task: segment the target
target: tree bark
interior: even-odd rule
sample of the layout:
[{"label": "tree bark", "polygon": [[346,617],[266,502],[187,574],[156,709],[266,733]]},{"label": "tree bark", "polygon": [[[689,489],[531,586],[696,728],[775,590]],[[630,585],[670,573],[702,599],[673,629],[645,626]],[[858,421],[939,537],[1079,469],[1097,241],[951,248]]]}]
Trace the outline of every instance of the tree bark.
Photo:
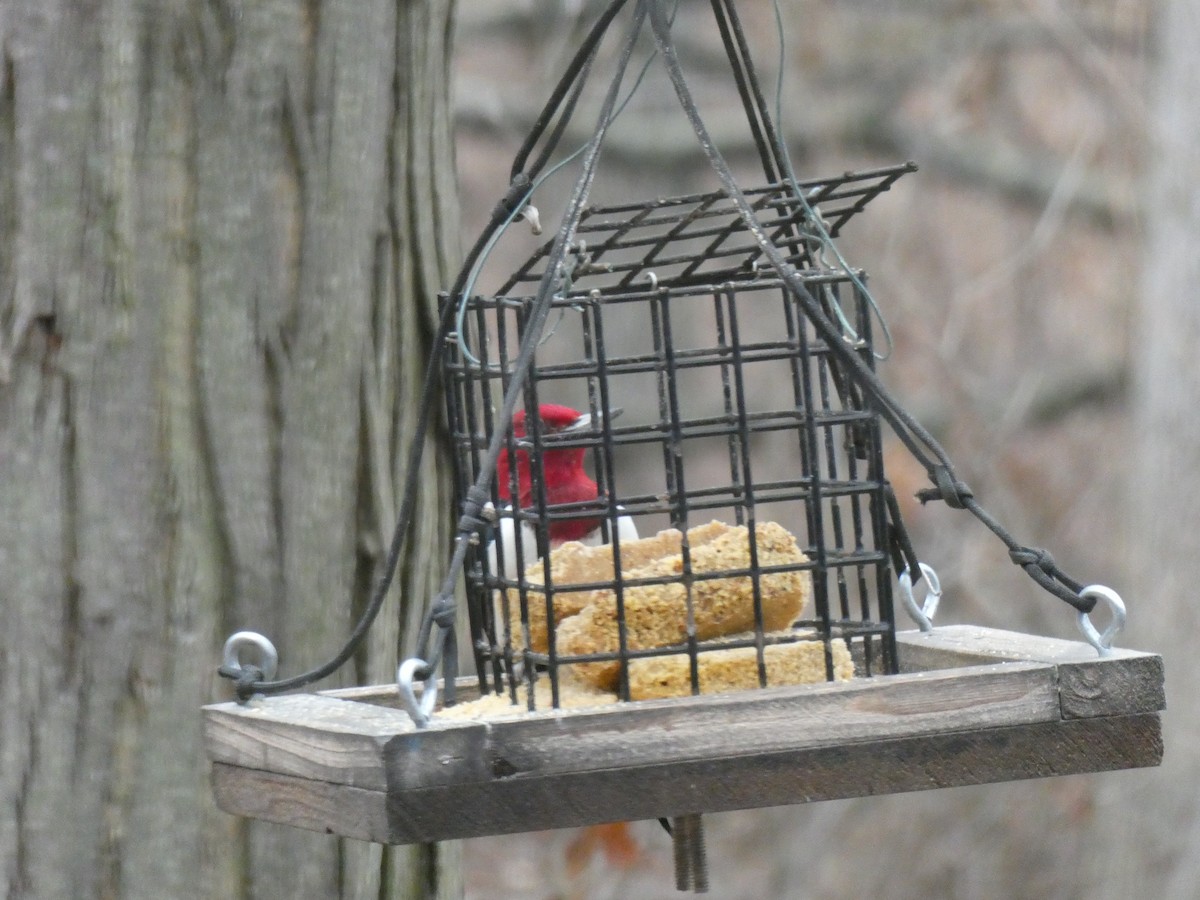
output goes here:
[{"label": "tree bark", "polygon": [[[229,0],[15,0],[0,6],[0,694],[0,804],[0,864],[8,897],[451,896],[461,891],[454,847],[388,849],[231,819],[213,808],[197,708],[229,693],[214,677],[220,643],[235,628],[252,627],[275,639],[288,674],[319,664],[340,647],[375,578],[393,525],[437,291],[449,282],[458,251],[448,91],[453,0],[233,1]],[[389,679],[446,559],[452,492],[437,438],[432,438],[423,473],[415,534],[370,645],[336,683]]]}]

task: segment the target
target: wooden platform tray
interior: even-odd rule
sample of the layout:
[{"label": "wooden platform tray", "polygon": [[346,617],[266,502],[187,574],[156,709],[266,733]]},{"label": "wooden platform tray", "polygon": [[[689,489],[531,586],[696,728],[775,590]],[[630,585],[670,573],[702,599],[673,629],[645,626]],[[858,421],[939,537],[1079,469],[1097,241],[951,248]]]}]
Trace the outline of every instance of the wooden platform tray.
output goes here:
[{"label": "wooden platform tray", "polygon": [[1119,649],[1103,660],[1086,644],[968,626],[942,626],[929,633],[898,634],[902,674],[836,683],[627,704],[585,710],[547,711],[488,721],[435,720],[419,730],[396,705],[395,686],[273,697],[243,705],[226,703],[205,707],[205,733],[217,804],[234,814],[381,843],[409,843],[889,793],[1160,764],[1162,753],[1163,666],[1160,656]]}]

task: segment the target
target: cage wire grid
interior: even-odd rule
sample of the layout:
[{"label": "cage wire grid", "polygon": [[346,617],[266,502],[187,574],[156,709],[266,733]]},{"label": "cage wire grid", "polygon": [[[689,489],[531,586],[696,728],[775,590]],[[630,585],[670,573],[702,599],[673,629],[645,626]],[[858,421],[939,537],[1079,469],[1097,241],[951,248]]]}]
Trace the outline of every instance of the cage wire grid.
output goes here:
[{"label": "cage wire grid", "polygon": [[[531,426],[523,439],[507,438],[507,452],[528,454],[534,502],[525,509],[508,508],[494,482],[491,500],[501,515],[528,526],[543,559],[550,547],[551,522],[599,519],[615,549],[612,580],[555,587],[550,576],[531,581],[523,545],[516,548],[516,572],[496,572],[482,543],[466,556],[466,588],[481,691],[507,691],[517,703],[517,672],[530,687],[543,668],[550,680],[552,705],[559,705],[559,668],[606,659],[620,664],[619,695],[628,700],[628,663],[638,658],[688,653],[692,694],[700,692],[697,658],[708,650],[755,647],[759,686],[769,686],[763,651],[773,643],[821,639],[827,680],[835,677],[831,641],[848,640],[860,675],[896,672],[888,526],[879,420],[772,268],[760,266],[761,250],[726,194],[719,192],[584,209],[551,315],[560,317],[549,339],[574,349],[535,357],[522,396]],[[519,292],[540,281],[550,249],[547,242],[494,295],[469,297],[461,340],[447,343],[444,367],[458,487],[464,492],[477,480],[503,395],[512,380],[514,349],[526,334],[533,298]],[[699,581],[751,578],[755,612],[754,633],[732,639],[697,641],[693,627],[682,646],[630,648],[623,628],[623,595],[631,588],[682,581],[687,591],[689,624]],[[846,320],[856,353],[873,368],[872,310],[858,277],[825,266],[803,202],[789,183],[746,191],[767,232],[829,312]],[[552,623],[556,595],[584,590],[612,591],[621,632],[616,652],[580,655],[558,653],[552,626],[545,652],[532,649],[528,637],[531,606],[539,603]],[[799,184],[832,235],[913,166],[901,165]],[[668,577],[630,578],[621,571],[616,519],[628,515],[643,537],[667,526],[684,532],[681,571]],[[715,517],[748,527],[749,567],[715,572],[692,571],[686,531]],[[600,490],[597,501],[548,506],[540,467],[545,451],[584,447]],[[763,632],[762,578],[791,569],[812,578],[814,608],[785,636]],[[755,525],[769,516],[796,535],[808,561],[784,566],[760,566]],[[536,409],[567,396],[583,397],[597,427],[588,433],[557,435],[541,427]],[[621,463],[633,450],[660,458],[657,491],[630,491]],[[615,421],[604,413],[636,393],[656,399],[656,414],[643,421]],[[725,460],[720,476],[689,461],[698,453],[718,447]],[[509,604],[519,604],[522,635],[497,627],[495,609],[509,622]],[[698,410],[687,387],[707,398],[719,396],[719,413]],[[626,347],[613,333],[651,338],[649,348]],[[514,527],[509,539],[530,540]],[[760,338],[744,334],[752,320]],[[754,390],[774,381],[776,390]],[[524,698],[535,709],[533,689]]]}]

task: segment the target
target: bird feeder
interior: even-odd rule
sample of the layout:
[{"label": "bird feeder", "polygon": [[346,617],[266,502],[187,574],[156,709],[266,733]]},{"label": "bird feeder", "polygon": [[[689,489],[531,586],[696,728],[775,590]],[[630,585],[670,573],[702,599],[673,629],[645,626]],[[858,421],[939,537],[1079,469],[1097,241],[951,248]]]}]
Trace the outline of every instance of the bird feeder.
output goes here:
[{"label": "bird feeder", "polygon": [[[876,376],[877,315],[864,273],[844,265],[832,242],[867,205],[916,167],[908,164],[804,181],[793,177],[752,77],[731,3],[714,3],[764,160],[765,184],[741,188],[713,148],[682,80],[662,5],[637,3],[623,52],[625,62],[646,19],[676,90],[722,185],[712,192],[589,206],[588,188],[618,93],[611,91],[560,229],[493,294],[473,295],[466,277],[443,300],[440,366],[463,518],[447,590],[433,603],[421,643],[440,635],[431,657],[405,661],[397,684],[270,697],[206,707],[206,734],[218,804],[228,812],[371,841],[409,843],[657,817],[686,822],[708,812],[1150,765],[1161,761],[1162,660],[1158,656],[1111,647],[1114,628],[1098,636],[1088,617],[1098,598],[1124,613],[1112,592],[1071,582],[1042,552],[1018,544],[982,510],[932,439],[892,399]],[[1072,642],[972,626],[932,626],[937,580],[909,543],[882,463],[883,428],[893,428],[930,471],[929,496],[973,513],[1008,544],[1011,557],[1044,586],[1076,607],[1090,642]],[[594,496],[556,504],[545,462],[566,450],[581,454],[594,480]],[[458,577],[464,578],[477,673],[460,679],[453,670],[453,596]],[[602,535],[598,547],[554,540],[554,526],[582,522]],[[562,430],[541,415],[546,403],[578,405],[582,427]],[[530,181],[519,177],[499,217],[511,222],[528,207]],[[896,605],[913,608],[919,630],[897,630]],[[622,518],[636,525],[638,540],[622,535]],[[234,646],[227,670],[244,671]],[[923,580],[925,605],[911,596]]]}]

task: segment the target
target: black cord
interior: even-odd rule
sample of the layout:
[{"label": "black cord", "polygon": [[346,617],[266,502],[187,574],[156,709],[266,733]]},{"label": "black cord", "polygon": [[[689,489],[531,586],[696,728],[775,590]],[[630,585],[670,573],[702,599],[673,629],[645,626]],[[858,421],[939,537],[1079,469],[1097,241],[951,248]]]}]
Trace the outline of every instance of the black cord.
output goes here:
[{"label": "black cord", "polygon": [[[847,343],[797,273],[766,234],[703,123],[682,72],[671,35],[670,25],[658,3],[653,3],[650,14],[651,28],[677,97],[709,162],[763,253],[801,306],[823,340],[864,392],[878,413],[888,422],[906,448],[923,464],[935,488],[921,492],[921,500],[942,499],[953,507],[969,510],[1010,548],[1010,557],[1041,586],[1083,613],[1095,608],[1096,599],[1080,595],[1081,585],[1060,570],[1046,551],[1022,546],[972,499],[970,489],[957,477],[949,457],[933,436],[895,400],[876,374]],[[919,567],[911,575],[918,579]]]},{"label": "black cord", "polygon": [[[329,676],[344,664],[355,654],[376,618],[391,586],[406,539],[411,529],[422,458],[440,382],[439,349],[448,337],[454,321],[454,303],[449,302],[444,305],[425,370],[418,413],[412,438],[408,448],[406,476],[397,523],[381,573],[369,600],[346,643],[332,659],[314,669],[286,679],[248,682],[238,677],[236,684],[237,696],[243,701],[254,693],[271,694],[302,687]],[[489,238],[506,220],[511,209],[507,204],[515,191],[511,188],[509,194],[493,211],[491,220],[467,255],[467,262],[455,284],[455,292],[462,290],[471,267],[482,252]],[[238,676],[219,670],[222,677],[233,678]]]},{"label": "black cord", "polygon": [[[830,349],[912,455],[925,466],[933,486],[917,494],[922,503],[940,498],[953,508],[967,509],[1008,546],[1011,559],[1042,587],[1082,612],[1090,612],[1098,601],[1080,596],[1082,586],[1059,569],[1047,551],[1022,545],[975,501],[969,488],[957,478],[947,454],[929,432],[903,408],[853,349],[764,231],[707,132],[684,79],[670,33],[671,22],[658,0],[639,0],[592,139],[587,146],[581,172],[542,277],[502,407],[500,422],[510,421],[548,315],[558,273],[567,254],[591,186],[599,153],[634,46],[647,16],[676,94],[708,159],[752,235]],[[259,669],[219,670],[221,676],[235,680],[238,699],[304,687],[333,673],[355,654],[376,618],[390,589],[405,542],[412,528],[421,462],[439,389],[441,349],[453,330],[457,303],[471,272],[492,238],[528,198],[532,181],[547,163],[574,112],[600,43],[627,0],[613,0],[593,25],[514,158],[509,188],[468,254],[441,313],[424,374],[418,415],[407,455],[406,477],[396,526],[380,576],[368,602],[342,649],[329,662],[291,678],[259,682]],[[457,529],[456,546],[446,578],[423,620],[416,644],[431,673],[445,658],[448,700],[453,697],[455,586],[471,538],[486,526],[482,515],[506,432],[497,428],[482,463],[480,475],[464,501]],[[767,110],[732,0],[710,0],[767,177],[787,171],[785,149]],[[915,581],[921,572],[891,496],[887,504],[896,536],[896,555],[906,561]],[[527,174],[525,164],[552,122],[556,122],[545,145]],[[425,657],[434,624],[440,635],[432,656]]]},{"label": "black cord", "polygon": [[[639,0],[628,33],[617,62],[616,71],[601,108],[596,128],[585,150],[579,175],[536,293],[499,414],[499,421],[506,423],[512,419],[543,331],[558,284],[558,274],[569,250],[593,181],[601,147],[619,97],[621,84],[646,16],[646,0]],[[506,429],[497,428],[480,463],[480,473],[463,504],[454,551],[443,585],[427,612],[417,642],[417,654],[426,664],[425,671],[416,674],[425,678],[435,671],[443,656],[445,636],[452,630],[456,607],[454,592],[467,549],[478,529],[498,460],[506,439]],[[430,655],[427,651],[434,624],[439,627],[439,638]]]},{"label": "black cord", "polygon": [[628,0],[613,0],[594,24],[554,89],[515,157],[509,177],[514,178],[524,170],[529,156],[555,116],[568,92],[575,86],[575,92],[564,110],[549,146],[540,156],[534,171],[540,171],[547,159],[572,112],[596,51],[613,20]]},{"label": "black cord", "polygon": [[[392,583],[405,542],[411,530],[422,459],[440,383],[441,350],[453,330],[457,302],[472,271],[493,236],[505,225],[514,210],[527,201],[533,179],[542,170],[575,108],[585,77],[597,48],[607,29],[627,0],[614,0],[595,23],[514,160],[509,189],[493,210],[489,222],[470,249],[441,313],[424,374],[418,413],[407,456],[406,477],[397,522],[379,578],[369,600],[345,644],[331,660],[298,676],[270,681],[260,681],[261,671],[247,670],[244,674],[222,669],[218,674],[234,680],[238,699],[244,700],[255,694],[273,694],[306,686],[332,674],[355,654],[378,615]],[[518,392],[542,331],[554,288],[554,275],[568,252],[569,240],[562,239],[577,223],[590,186],[602,139],[608,125],[620,83],[646,14],[641,3],[633,26],[584,164],[585,170],[573,199],[571,229],[564,223],[539,293],[523,350],[505,402],[502,421],[511,420]],[[427,661],[432,672],[444,656],[447,660],[447,700],[453,698],[454,652],[454,586],[471,534],[482,527],[482,513],[504,433],[501,428],[493,440],[480,481],[468,494],[459,521],[456,549],[446,581],[423,620],[417,645],[425,654],[433,625],[440,629],[434,655]],[[567,94],[571,92],[553,133],[529,175],[523,171],[527,158],[555,115]]]},{"label": "black cord", "polygon": [[732,0],[710,0],[721,37],[747,117],[752,136],[768,183],[780,181],[786,171],[781,151],[782,146],[761,90],[741,25]]}]

